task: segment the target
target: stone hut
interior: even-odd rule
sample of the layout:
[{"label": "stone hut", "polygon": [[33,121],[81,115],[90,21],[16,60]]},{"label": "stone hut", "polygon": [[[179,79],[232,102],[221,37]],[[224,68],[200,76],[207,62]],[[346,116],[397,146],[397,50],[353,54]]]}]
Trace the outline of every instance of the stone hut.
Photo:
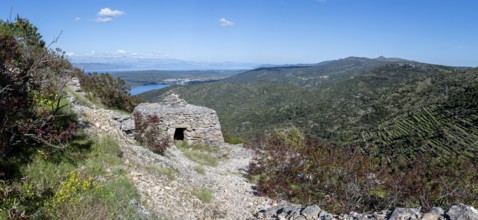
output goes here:
[{"label": "stone hut", "polygon": [[205,143],[212,144],[224,142],[218,117],[215,110],[204,107],[189,104],[184,100],[179,98],[178,95],[172,94],[165,98],[161,103],[143,103],[139,105],[134,109],[134,113],[138,112],[144,116],[151,115],[155,115],[159,117],[160,121],[159,126],[161,131],[163,131],[170,136],[171,139],[176,140],[185,140],[188,144]]}]

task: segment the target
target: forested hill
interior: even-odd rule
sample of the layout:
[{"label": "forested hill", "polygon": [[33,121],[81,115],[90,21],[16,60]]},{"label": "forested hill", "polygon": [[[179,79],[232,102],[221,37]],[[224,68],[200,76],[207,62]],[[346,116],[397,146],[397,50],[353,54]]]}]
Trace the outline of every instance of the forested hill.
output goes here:
[{"label": "forested hill", "polygon": [[357,57],[350,57],[343,59],[323,62],[318,64],[280,67],[260,68],[236,75],[224,80],[223,82],[232,83],[262,83],[267,82],[297,85],[306,87],[323,85],[325,84],[342,82],[357,77],[374,77],[386,79],[389,78],[400,80],[412,79],[429,74],[439,72],[447,72],[455,70],[455,67],[450,67],[421,63],[398,58],[387,58],[381,57],[373,59]]},{"label": "forested hill", "polygon": [[342,144],[363,143],[364,139],[362,133],[372,132],[379,128],[378,126],[409,113],[436,106],[442,106],[450,97],[463,91],[477,81],[476,69],[469,69],[427,64],[399,59],[376,58],[372,59],[351,57],[345,59],[307,66],[262,68],[242,73],[219,82],[196,85],[171,87],[146,93],[141,96],[151,101],[160,100],[165,94],[176,93],[189,102],[213,108],[217,111],[225,134],[229,136],[251,136],[283,127],[297,126],[311,136],[318,137],[329,142]]}]

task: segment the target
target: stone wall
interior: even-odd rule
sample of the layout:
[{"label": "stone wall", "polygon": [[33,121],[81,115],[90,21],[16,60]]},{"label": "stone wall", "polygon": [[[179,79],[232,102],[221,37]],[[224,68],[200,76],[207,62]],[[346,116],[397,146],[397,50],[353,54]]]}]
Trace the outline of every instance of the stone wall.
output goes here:
[{"label": "stone wall", "polygon": [[292,204],[285,201],[280,201],[280,203],[267,209],[262,210],[255,214],[256,219],[272,219],[295,220],[375,220],[478,220],[478,212],[474,207],[461,204],[455,205],[451,207],[446,211],[439,207],[434,207],[427,212],[423,212],[420,208],[396,208],[392,211],[388,210],[384,210],[372,213],[364,214],[353,212],[346,214],[335,215],[327,212],[316,205],[311,205],[306,207],[296,204]]},{"label": "stone wall", "polygon": [[171,137],[171,139],[175,139],[175,133],[177,134],[182,133],[184,142],[186,140],[188,144],[205,143],[211,144],[224,142],[218,117],[214,110],[204,107],[187,104],[185,100],[181,99],[176,95],[172,94],[159,103],[142,103],[135,108],[134,113],[139,113],[143,115],[143,117],[150,115],[156,115],[160,118],[159,128]]}]

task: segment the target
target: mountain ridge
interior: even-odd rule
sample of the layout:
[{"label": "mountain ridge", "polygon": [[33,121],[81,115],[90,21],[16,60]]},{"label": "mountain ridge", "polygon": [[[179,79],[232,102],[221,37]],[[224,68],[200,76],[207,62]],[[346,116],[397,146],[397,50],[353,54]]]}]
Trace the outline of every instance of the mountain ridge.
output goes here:
[{"label": "mountain ridge", "polygon": [[315,86],[329,82],[334,83],[344,81],[354,77],[366,74],[370,75],[379,70],[378,68],[388,65],[397,65],[394,67],[405,69],[417,71],[426,71],[430,72],[435,71],[453,71],[453,69],[465,69],[461,67],[451,67],[429,64],[398,58],[377,58],[373,59],[361,57],[347,57],[347,58],[323,62],[318,64],[302,65],[297,66],[295,65],[275,67],[266,67],[254,69],[225,79],[222,82],[231,83],[245,83],[268,82],[274,82],[285,83],[303,86]]}]

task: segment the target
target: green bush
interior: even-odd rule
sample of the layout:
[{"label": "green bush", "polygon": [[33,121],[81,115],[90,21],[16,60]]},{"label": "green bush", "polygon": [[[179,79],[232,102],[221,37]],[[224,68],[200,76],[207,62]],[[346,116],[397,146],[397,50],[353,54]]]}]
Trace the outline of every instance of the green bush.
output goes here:
[{"label": "green bush", "polygon": [[129,88],[125,85],[124,81],[120,78],[114,79],[110,74],[106,73],[96,74],[98,73],[86,74],[77,70],[76,75],[79,80],[83,90],[86,92],[89,98],[103,104],[108,107],[125,111],[132,112],[135,106],[143,101],[141,98],[130,96],[129,92]]}]

